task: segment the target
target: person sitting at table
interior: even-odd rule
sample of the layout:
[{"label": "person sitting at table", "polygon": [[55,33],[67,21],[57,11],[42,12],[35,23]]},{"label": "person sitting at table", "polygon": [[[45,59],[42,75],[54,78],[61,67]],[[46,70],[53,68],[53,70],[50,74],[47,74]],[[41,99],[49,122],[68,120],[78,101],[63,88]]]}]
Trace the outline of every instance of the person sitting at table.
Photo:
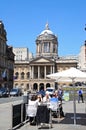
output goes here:
[{"label": "person sitting at table", "polygon": [[43,98],[43,103],[47,103],[50,102],[50,96],[48,92],[46,92],[44,97]]},{"label": "person sitting at table", "polygon": [[37,96],[38,101],[38,105],[41,105],[43,102],[42,96],[43,95],[39,94]]},{"label": "person sitting at table", "polygon": [[58,97],[56,93],[54,93],[50,99],[50,101],[57,102],[58,102]]},{"label": "person sitting at table", "polygon": [[50,99],[50,108],[52,112],[52,115],[53,117],[57,117],[58,107],[58,98],[57,93],[53,93],[52,97]]},{"label": "person sitting at table", "polygon": [[37,95],[33,95],[31,98],[30,100],[29,98],[28,107],[28,111],[30,119],[30,125],[36,125],[36,116],[34,119],[34,112],[30,112],[29,114],[30,106],[31,106],[35,107],[31,109],[37,108],[39,100],[37,97]]},{"label": "person sitting at table", "polygon": [[[54,112],[55,109],[56,113],[55,111],[53,114],[54,117],[58,117],[57,116],[56,112],[60,112],[59,113],[59,116],[62,117],[64,117],[63,106],[62,108],[62,103],[63,102],[59,101],[58,94],[56,93],[54,93],[50,99],[51,108],[52,108]],[[56,109],[57,109],[58,110],[56,110]]]}]

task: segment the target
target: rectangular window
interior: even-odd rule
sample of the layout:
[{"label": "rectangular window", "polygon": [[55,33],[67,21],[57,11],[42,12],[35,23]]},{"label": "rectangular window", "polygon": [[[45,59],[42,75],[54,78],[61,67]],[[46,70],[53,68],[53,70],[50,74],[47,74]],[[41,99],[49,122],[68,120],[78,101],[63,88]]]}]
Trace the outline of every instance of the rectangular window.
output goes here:
[{"label": "rectangular window", "polygon": [[44,45],[44,51],[45,53],[49,53],[50,51],[50,43],[48,42],[49,43],[45,42]]}]

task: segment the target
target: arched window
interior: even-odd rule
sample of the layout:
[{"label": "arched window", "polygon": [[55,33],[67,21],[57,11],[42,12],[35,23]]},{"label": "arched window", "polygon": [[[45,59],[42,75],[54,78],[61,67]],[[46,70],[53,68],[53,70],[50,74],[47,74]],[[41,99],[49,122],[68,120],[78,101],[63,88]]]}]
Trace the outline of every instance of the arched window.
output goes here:
[{"label": "arched window", "polygon": [[50,83],[47,83],[46,86],[47,87],[45,88],[50,87]]},{"label": "arched window", "polygon": [[23,71],[21,74],[21,79],[24,79],[24,75],[25,75]]},{"label": "arched window", "polygon": [[27,72],[26,75],[27,75],[27,79],[31,78],[30,77],[30,72]]},{"label": "arched window", "polygon": [[16,72],[14,78],[17,79],[19,78],[19,74],[20,73]]},{"label": "arched window", "polygon": [[40,83],[39,86],[39,90],[44,90],[44,83]]},{"label": "arched window", "polygon": [[35,83],[33,85],[33,90],[38,90],[38,85],[39,84]]}]

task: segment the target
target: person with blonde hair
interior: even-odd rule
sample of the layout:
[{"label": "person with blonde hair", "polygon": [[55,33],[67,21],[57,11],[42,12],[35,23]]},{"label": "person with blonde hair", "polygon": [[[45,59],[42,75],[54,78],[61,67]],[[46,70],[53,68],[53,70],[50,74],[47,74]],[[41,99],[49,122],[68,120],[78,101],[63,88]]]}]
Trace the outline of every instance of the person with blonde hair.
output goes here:
[{"label": "person with blonde hair", "polygon": [[50,102],[50,96],[48,92],[46,92],[44,97],[43,98],[43,102],[45,103]]}]

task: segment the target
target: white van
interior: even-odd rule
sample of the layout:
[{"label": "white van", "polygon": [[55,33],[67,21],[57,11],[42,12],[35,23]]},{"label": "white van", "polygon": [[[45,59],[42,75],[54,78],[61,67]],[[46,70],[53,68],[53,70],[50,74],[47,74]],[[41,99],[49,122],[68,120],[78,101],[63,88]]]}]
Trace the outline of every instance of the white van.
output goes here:
[{"label": "white van", "polygon": [[55,88],[51,87],[47,87],[46,90],[47,93],[48,91],[49,95],[51,95],[55,92]]}]

